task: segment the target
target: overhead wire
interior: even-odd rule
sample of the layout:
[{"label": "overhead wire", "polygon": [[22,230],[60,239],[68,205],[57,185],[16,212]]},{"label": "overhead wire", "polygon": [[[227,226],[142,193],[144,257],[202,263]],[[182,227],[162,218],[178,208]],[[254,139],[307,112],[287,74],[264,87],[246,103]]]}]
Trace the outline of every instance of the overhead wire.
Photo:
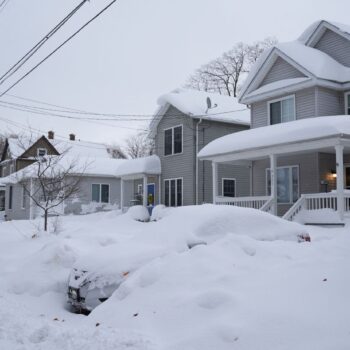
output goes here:
[{"label": "overhead wire", "polygon": [[53,28],[38,42],[27,52],[13,65],[0,77],[0,86],[6,81],[22,67],[41,47],[53,36],[57,33],[57,31],[61,29],[88,0],[83,0],[62,20]]},{"label": "overhead wire", "polygon": [[90,24],[111,7],[117,0],[113,0],[88,21],[65,40],[57,47],[41,60],[32,68],[14,83],[8,87],[5,91],[0,94],[0,97],[4,96],[5,94],[11,90],[33,72],[42,64],[52,56],[71,40]]}]

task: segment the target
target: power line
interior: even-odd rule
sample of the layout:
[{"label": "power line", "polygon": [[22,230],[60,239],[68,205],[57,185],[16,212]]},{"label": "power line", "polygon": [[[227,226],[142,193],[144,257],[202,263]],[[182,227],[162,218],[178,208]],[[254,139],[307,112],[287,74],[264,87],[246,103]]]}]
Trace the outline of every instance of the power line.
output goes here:
[{"label": "power line", "polygon": [[9,2],[9,0],[3,0],[0,4],[0,15],[2,12],[8,4]]},{"label": "power line", "polygon": [[70,36],[55,49],[48,55],[38,63],[31,69],[19,79],[0,95],[0,97],[4,96],[5,94],[17,85],[24,79],[40,66],[42,64],[59,50],[72,39],[86,27],[96,19],[103,13],[113,5],[117,0],[113,0],[93,17]]},{"label": "power line", "polygon": [[[0,85],[1,85],[20,69],[46,42],[61,28],[69,21],[72,17],[88,0],[84,0],[77,6],[62,20],[42,38],[38,43],[23,56],[0,77]],[[1,3],[0,6],[1,8]]]}]

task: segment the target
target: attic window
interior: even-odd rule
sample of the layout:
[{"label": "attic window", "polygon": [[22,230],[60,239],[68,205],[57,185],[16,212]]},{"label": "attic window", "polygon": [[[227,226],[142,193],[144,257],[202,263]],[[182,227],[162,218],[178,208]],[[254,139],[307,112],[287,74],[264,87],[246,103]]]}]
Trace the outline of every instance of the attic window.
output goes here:
[{"label": "attic window", "polygon": [[270,101],[268,103],[269,121],[270,125],[282,123],[292,121],[296,119],[295,112],[295,97],[293,96],[289,96],[282,99]]},{"label": "attic window", "polygon": [[43,157],[47,155],[47,149],[45,148],[38,148],[37,151],[37,156],[39,157]]}]

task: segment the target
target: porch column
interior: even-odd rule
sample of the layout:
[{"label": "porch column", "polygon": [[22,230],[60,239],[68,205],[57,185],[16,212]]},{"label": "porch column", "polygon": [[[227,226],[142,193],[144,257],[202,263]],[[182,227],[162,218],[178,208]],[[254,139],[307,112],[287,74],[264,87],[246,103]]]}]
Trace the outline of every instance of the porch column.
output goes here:
[{"label": "porch column", "polygon": [[147,176],[144,175],[143,178],[143,206],[146,207],[147,205],[147,194],[148,196],[147,189]]},{"label": "porch column", "polygon": [[218,194],[218,165],[217,163],[213,161],[212,164],[212,176],[213,188],[213,204],[216,204],[216,198]]},{"label": "porch column", "polygon": [[123,212],[124,202],[124,181],[121,177],[120,183],[121,187],[120,185],[120,208]]},{"label": "porch column", "polygon": [[345,219],[344,218],[344,167],[343,154],[344,146],[342,145],[337,145],[335,146],[336,156],[336,173],[337,177],[336,181],[337,191],[337,210],[341,220]]},{"label": "porch column", "polygon": [[270,167],[271,187],[272,207],[272,213],[273,215],[277,215],[277,159],[276,155],[272,154],[271,156],[270,154]]}]

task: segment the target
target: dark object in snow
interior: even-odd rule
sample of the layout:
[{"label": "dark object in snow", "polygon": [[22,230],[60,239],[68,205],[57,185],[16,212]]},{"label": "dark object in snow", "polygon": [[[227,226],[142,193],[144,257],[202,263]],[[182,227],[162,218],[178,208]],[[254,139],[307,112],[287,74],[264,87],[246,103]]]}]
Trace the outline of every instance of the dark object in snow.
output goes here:
[{"label": "dark object in snow", "polygon": [[137,317],[138,315],[138,313],[136,313],[132,315],[134,316],[132,317]]},{"label": "dark object in snow", "polygon": [[311,238],[309,234],[308,233],[304,233],[299,235],[298,236],[298,240],[299,244],[301,242],[311,242]]},{"label": "dark object in snow", "polygon": [[190,241],[192,242],[188,242],[187,245],[189,249],[191,249],[199,245],[206,245],[208,244],[204,241]]},{"label": "dark object in snow", "polygon": [[52,320],[54,321],[59,321],[59,319],[57,317]]},{"label": "dark object in snow", "polygon": [[100,324],[101,323],[96,323],[95,327],[96,326],[97,328]]},{"label": "dark object in snow", "polygon": [[325,278],[324,277],[323,282],[326,282],[327,280],[327,278]]}]

